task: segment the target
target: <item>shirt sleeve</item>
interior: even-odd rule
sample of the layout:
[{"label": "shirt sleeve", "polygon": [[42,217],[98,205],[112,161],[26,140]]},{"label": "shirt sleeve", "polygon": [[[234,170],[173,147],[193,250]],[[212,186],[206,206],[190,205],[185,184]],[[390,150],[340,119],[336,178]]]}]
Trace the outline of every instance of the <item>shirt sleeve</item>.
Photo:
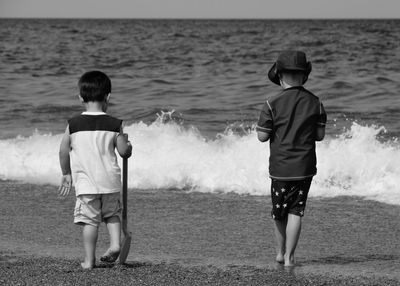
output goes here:
[{"label": "shirt sleeve", "polygon": [[273,122],[271,114],[271,109],[270,105],[268,101],[266,101],[261,111],[258,122],[256,127],[256,131],[268,133],[272,132],[273,124]]},{"label": "shirt sleeve", "polygon": [[320,103],[320,112],[317,124],[319,125],[317,126],[325,127],[327,120],[327,116],[326,112],[322,103]]}]

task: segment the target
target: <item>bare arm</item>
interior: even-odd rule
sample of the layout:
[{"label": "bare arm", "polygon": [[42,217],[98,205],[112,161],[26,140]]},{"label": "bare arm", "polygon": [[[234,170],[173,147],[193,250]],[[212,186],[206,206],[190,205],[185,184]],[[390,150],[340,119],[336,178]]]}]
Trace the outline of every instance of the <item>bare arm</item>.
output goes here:
[{"label": "bare arm", "polygon": [[325,126],[319,125],[316,130],[316,139],[314,140],[318,141],[322,141],[324,139],[325,135]]},{"label": "bare arm", "polygon": [[324,139],[325,135],[325,126],[327,121],[327,117],[326,112],[322,103],[320,101],[320,112],[319,119],[317,123],[316,136],[316,141],[321,141]]},{"label": "bare arm", "polygon": [[118,152],[121,157],[125,158],[129,158],[132,154],[132,146],[129,140],[128,139],[128,134],[124,134],[123,131],[122,127],[121,126],[120,132],[116,139],[116,147]]},{"label": "bare arm", "polygon": [[66,196],[69,194],[72,187],[72,180],[70,162],[70,157],[69,153],[70,149],[70,139],[69,128],[67,127],[60,144],[59,156],[60,166],[62,171],[62,175],[61,184],[59,188],[59,194],[62,196]]},{"label": "bare arm", "polygon": [[257,131],[258,139],[261,142],[265,142],[269,140],[270,138],[270,133],[259,131]]}]

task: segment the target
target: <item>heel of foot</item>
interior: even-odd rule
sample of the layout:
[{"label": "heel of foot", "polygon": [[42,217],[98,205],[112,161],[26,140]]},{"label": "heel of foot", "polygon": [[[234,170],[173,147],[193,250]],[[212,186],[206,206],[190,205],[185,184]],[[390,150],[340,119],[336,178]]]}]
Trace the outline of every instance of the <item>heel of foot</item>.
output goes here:
[{"label": "heel of foot", "polygon": [[94,268],[95,266],[95,264],[93,263],[89,263],[83,262],[82,261],[81,266],[84,270],[90,270]]},{"label": "heel of foot", "polygon": [[276,262],[282,264],[284,264],[285,263],[284,256],[280,254],[279,253],[276,257]]},{"label": "heel of foot", "polygon": [[108,250],[100,259],[100,261],[104,262],[111,263],[115,262],[118,258],[120,253],[120,250],[114,251]]},{"label": "heel of foot", "polygon": [[288,257],[290,258],[285,257],[284,262],[284,266],[287,267],[291,267],[295,266],[295,264],[294,257]]}]

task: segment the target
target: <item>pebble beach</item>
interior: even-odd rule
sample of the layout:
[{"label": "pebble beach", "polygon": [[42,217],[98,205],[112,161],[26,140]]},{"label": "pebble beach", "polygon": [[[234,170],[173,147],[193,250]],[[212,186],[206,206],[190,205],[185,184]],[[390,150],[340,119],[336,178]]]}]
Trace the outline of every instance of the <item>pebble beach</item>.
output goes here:
[{"label": "pebble beach", "polygon": [[[3,220],[0,235],[0,285],[7,285],[400,285],[400,262],[399,221],[400,207],[352,197],[329,199],[310,198],[308,204],[301,237],[296,253],[297,266],[286,268],[274,262],[274,242],[270,214],[269,197],[231,194],[208,194],[175,190],[159,190],[155,191],[130,189],[128,205],[128,225],[133,237],[130,254],[125,265],[97,263],[95,270],[88,271],[80,269],[80,261],[82,257],[81,228],[72,224],[73,195],[61,201],[57,196],[57,187],[50,185],[39,185],[0,180],[0,207]],[[100,229],[97,253],[98,257],[107,249],[107,233],[103,224]]]}]

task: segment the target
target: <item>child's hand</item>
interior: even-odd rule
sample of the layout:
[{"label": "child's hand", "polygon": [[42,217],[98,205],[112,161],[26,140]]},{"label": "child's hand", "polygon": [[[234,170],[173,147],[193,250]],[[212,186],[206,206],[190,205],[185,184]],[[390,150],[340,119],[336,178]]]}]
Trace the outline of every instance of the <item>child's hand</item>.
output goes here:
[{"label": "child's hand", "polygon": [[129,158],[132,154],[132,147],[131,143],[128,138],[128,134],[124,133],[120,133],[120,136],[117,137],[117,148],[118,152],[122,158]]},{"label": "child's hand", "polygon": [[128,147],[128,154],[126,156],[127,158],[131,157],[132,153],[132,147],[131,143],[128,138],[128,134],[124,133],[123,135],[126,140],[126,143]]},{"label": "child's hand", "polygon": [[65,174],[67,175],[63,175],[61,180],[61,184],[58,190],[60,196],[65,197],[69,194],[72,187],[72,178],[71,174]]}]

